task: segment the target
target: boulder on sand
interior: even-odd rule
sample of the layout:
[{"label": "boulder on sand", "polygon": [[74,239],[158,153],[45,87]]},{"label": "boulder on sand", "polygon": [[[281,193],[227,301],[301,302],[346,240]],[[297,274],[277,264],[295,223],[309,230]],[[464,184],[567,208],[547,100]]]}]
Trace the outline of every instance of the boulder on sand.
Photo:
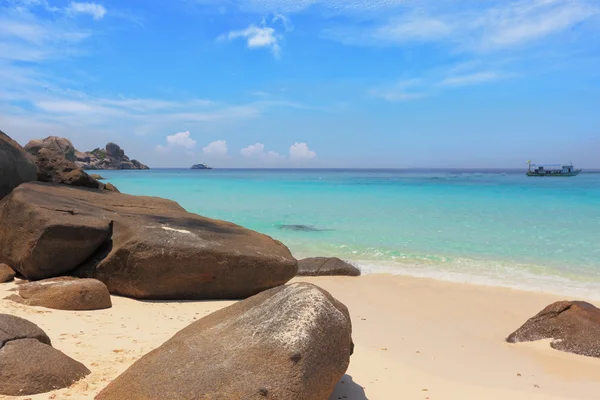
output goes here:
[{"label": "boulder on sand", "polygon": [[535,316],[531,318],[521,327],[506,339],[511,343],[533,341],[550,338],[554,339],[550,344],[554,349],[581,355],[600,358],[600,310],[591,304],[580,301],[562,301],[551,304]]},{"label": "boulder on sand", "polygon": [[267,289],[284,284],[297,273],[297,262],[283,244],[269,237],[228,222],[214,220],[186,212],[180,205],[169,200],[40,183],[29,183],[20,186],[0,206],[0,218],[5,222],[0,229],[0,261],[7,262],[28,279],[39,279],[60,275],[78,266],[72,273],[78,276],[98,279],[106,284],[112,294],[145,299],[232,299],[248,297]]},{"label": "boulder on sand", "polygon": [[0,200],[11,192],[11,191],[22,183],[37,180],[37,170],[36,166],[25,150],[16,142],[1,131],[0,132]]},{"label": "boulder on sand", "polygon": [[80,279],[72,277],[62,277],[60,278],[53,278],[29,283],[21,284],[17,289],[19,295],[10,295],[7,299],[31,306],[39,306],[53,309],[79,311],[106,309],[112,306],[110,294],[105,284],[95,279]]},{"label": "boulder on sand", "polygon": [[[110,236],[112,227],[110,219],[92,215],[96,208],[81,206],[76,212],[67,204],[56,204],[53,199],[41,192],[33,191],[21,186],[7,197],[0,205],[0,220],[4,222],[0,227],[0,262],[5,262],[27,279],[36,280],[59,276],[75,268],[91,256]],[[38,187],[39,183],[29,183],[30,187]]]},{"label": "boulder on sand", "polygon": [[14,270],[7,265],[2,263],[0,263],[0,283],[4,283],[13,281],[16,275]]},{"label": "boulder on sand", "polygon": [[51,342],[49,338],[43,330],[33,323],[27,320],[8,314],[0,314],[0,349],[8,342],[20,339],[35,339],[47,345],[51,345]]},{"label": "boulder on sand", "polygon": [[71,142],[71,141],[65,138],[61,138],[56,136],[51,136],[44,139],[31,140],[24,146],[25,150],[34,156],[37,156],[40,150],[47,149],[59,155],[72,162],[76,162],[75,148]]},{"label": "boulder on sand", "polygon": [[361,272],[358,268],[336,257],[316,257],[312,258],[308,258],[298,261],[298,276],[360,276]]},{"label": "boulder on sand", "polygon": [[353,348],[351,336],[351,321],[347,308],[323,289],[308,283],[297,283],[269,290],[216,312],[188,326],[158,348],[144,356],[98,394],[97,400],[156,399],[209,399],[232,400],[261,398],[283,400],[327,400],[346,371]]},{"label": "boulder on sand", "polygon": [[24,319],[5,314],[0,314],[0,395],[17,396],[30,395],[47,392],[69,386],[89,374],[90,372],[84,365],[74,360],[52,347],[49,337],[36,325]]}]

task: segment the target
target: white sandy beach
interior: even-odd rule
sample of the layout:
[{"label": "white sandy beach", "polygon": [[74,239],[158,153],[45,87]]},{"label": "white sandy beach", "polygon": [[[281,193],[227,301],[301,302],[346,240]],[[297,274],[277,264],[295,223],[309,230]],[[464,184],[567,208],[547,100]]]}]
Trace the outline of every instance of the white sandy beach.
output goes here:
[{"label": "white sandy beach", "polygon": [[[330,399],[378,400],[399,399],[517,399],[598,399],[600,391],[600,360],[552,350],[547,342],[510,345],[503,339],[546,305],[565,298],[556,295],[387,275],[369,275],[357,278],[329,277],[294,279],[314,283],[326,289],[348,306],[352,317],[355,349],[347,375]],[[38,324],[50,337],[54,346],[87,366],[92,372],[87,378],[66,389],[40,395],[21,397],[32,399],[91,399],[108,383],[144,354],[157,347],[187,324],[233,302],[144,302],[113,296],[113,309],[87,312],[59,311],[21,305],[0,299],[0,312],[20,316]],[[6,297],[15,284],[0,284],[0,298]]]}]

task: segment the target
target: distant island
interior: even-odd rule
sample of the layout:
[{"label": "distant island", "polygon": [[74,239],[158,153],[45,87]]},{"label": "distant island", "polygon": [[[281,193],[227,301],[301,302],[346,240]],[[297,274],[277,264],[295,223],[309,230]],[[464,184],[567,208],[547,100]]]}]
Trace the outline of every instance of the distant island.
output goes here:
[{"label": "distant island", "polygon": [[80,167],[85,170],[146,170],[150,167],[134,159],[130,159],[120,147],[119,145],[110,142],[106,144],[105,149],[97,148],[88,152],[75,151],[76,159],[75,163]]},{"label": "distant island", "polygon": [[212,169],[212,167],[208,166],[209,165],[203,163],[199,163],[192,166],[191,169]]},{"label": "distant island", "polygon": [[150,167],[134,159],[130,159],[119,145],[111,142],[107,143],[104,149],[98,148],[88,152],[83,152],[77,151],[69,139],[51,136],[44,139],[40,139],[32,140],[23,147],[30,154],[37,156],[38,152],[43,149],[48,149],[63,156],[68,160],[75,163],[80,168],[86,170],[146,170]]}]

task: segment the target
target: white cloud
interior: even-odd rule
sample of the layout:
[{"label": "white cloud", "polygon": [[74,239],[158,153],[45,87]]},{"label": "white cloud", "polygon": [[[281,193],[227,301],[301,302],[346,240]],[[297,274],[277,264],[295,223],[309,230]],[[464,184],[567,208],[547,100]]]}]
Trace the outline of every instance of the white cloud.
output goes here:
[{"label": "white cloud", "polygon": [[279,38],[275,32],[275,29],[267,26],[262,26],[250,25],[248,28],[241,30],[229,32],[226,36],[227,39],[232,40],[239,38],[243,38],[246,39],[247,47],[251,49],[256,48],[269,48],[273,54],[277,57],[280,55],[281,48],[278,42]]},{"label": "white cloud", "polygon": [[81,14],[86,14],[91,16],[95,20],[100,20],[106,15],[107,11],[103,5],[95,3],[87,2],[71,2],[67,8],[65,9],[67,13],[72,15]]},{"label": "white cloud", "polygon": [[182,147],[188,150],[194,149],[197,143],[196,140],[192,139],[189,131],[185,131],[166,136],[167,146],[157,145],[156,150],[160,152],[165,153],[171,149],[178,148]]},{"label": "white cloud", "polygon": [[293,160],[303,160],[316,158],[316,154],[314,151],[310,150],[307,144],[303,142],[296,142],[290,147],[289,151],[290,159]]},{"label": "white cloud", "polygon": [[224,140],[218,140],[211,143],[205,147],[203,149],[203,153],[207,155],[218,156],[222,156],[226,154],[227,154],[228,149],[227,148],[227,142]]},{"label": "white cloud", "polygon": [[445,79],[440,82],[440,86],[455,87],[465,86],[478,84],[495,81],[503,78],[503,76],[495,72],[487,71],[482,71],[464,75],[452,76]]},{"label": "white cloud", "polygon": [[399,102],[419,99],[427,96],[423,83],[420,79],[410,79],[401,81],[387,87],[372,89],[371,94],[372,96],[384,99],[390,102]]},{"label": "white cloud", "polygon": [[186,132],[181,132],[171,135],[167,136],[167,141],[168,145],[173,146],[182,146],[188,149],[192,149],[196,146],[197,142],[190,137],[190,131],[184,131]]},{"label": "white cloud", "polygon": [[388,14],[380,12],[363,24],[366,28],[345,26],[328,31],[328,36],[345,43],[364,45],[404,45],[410,42],[438,42],[462,51],[477,52],[487,52],[527,45],[548,36],[563,32],[600,14],[600,7],[595,0],[523,0],[509,1],[489,0],[487,1],[466,1],[459,6],[454,2],[444,2],[424,1],[413,4],[407,2],[402,10],[394,11]]},{"label": "white cloud", "polygon": [[240,154],[246,158],[257,159],[263,161],[279,161],[285,158],[277,152],[272,151],[264,152],[264,144],[260,143],[256,143],[240,150]]}]

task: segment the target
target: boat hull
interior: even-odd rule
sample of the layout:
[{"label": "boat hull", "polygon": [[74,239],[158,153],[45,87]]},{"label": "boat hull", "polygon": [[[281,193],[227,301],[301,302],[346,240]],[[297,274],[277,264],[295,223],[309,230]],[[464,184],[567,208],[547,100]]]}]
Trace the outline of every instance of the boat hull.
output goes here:
[{"label": "boat hull", "polygon": [[527,172],[526,175],[532,177],[571,177],[579,175],[581,173],[581,169],[577,171],[569,172],[567,173],[541,174],[533,172]]}]

